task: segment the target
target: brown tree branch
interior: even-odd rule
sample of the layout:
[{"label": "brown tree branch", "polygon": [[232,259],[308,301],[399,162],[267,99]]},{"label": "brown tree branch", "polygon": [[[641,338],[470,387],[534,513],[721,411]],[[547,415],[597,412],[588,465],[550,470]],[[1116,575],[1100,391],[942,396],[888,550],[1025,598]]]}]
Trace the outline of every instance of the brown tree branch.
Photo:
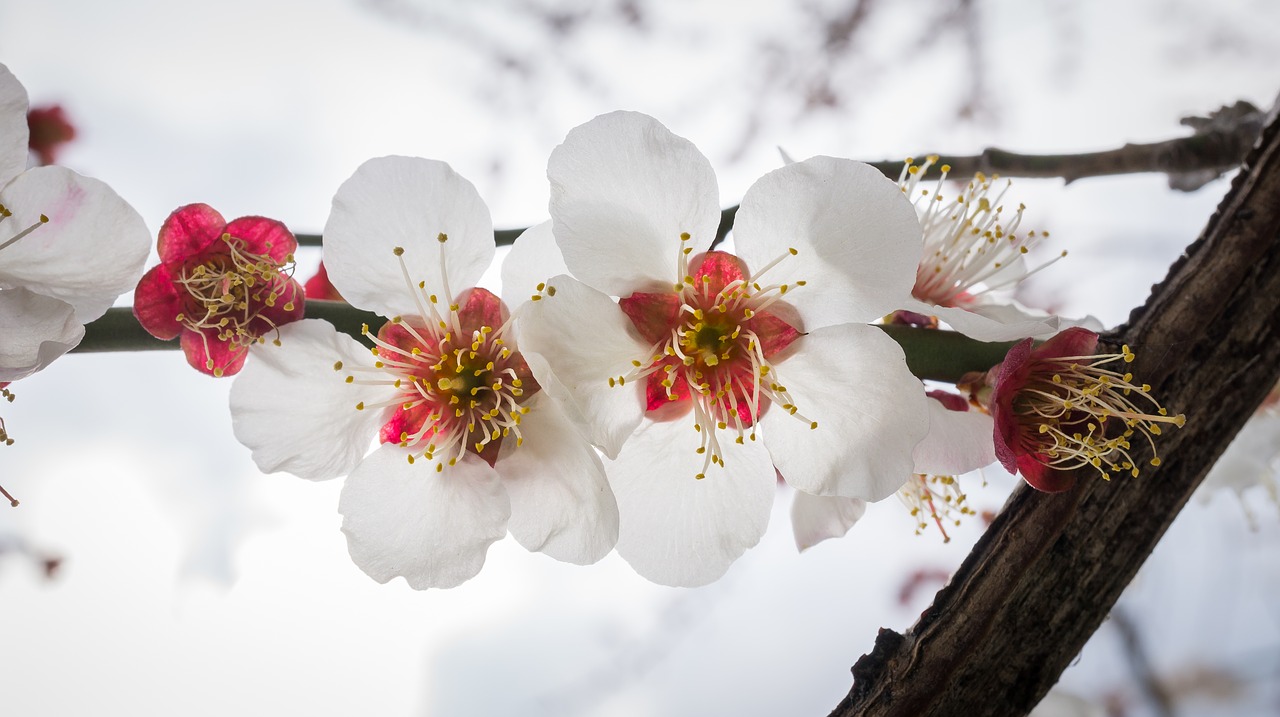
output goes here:
[{"label": "brown tree branch", "polygon": [[[1025,178],[1062,178],[1069,183],[1081,178],[1140,173],[1162,173],[1168,175],[1171,187],[1187,191],[1195,189],[1236,167],[1257,138],[1264,121],[1264,113],[1246,102],[1239,102],[1202,118],[1187,118],[1182,122],[1195,129],[1194,135],[1155,143],[1127,144],[1119,148],[1097,152],[1072,154],[1030,155],[990,147],[977,156],[940,155],[940,163],[952,165],[952,176],[966,178],[978,172]],[[732,227],[738,206],[723,209],[714,245],[722,242]],[[868,162],[889,178],[897,179],[903,167],[903,161],[898,159]],[[495,244],[510,245],[525,229],[495,229]],[[320,246],[323,238],[316,234],[297,234],[299,245]]]},{"label": "brown tree branch", "polygon": [[[1024,715],[1041,699],[1105,618],[1127,584],[1225,447],[1280,377],[1280,125],[1273,118],[1202,235],[1112,339],[1130,345],[1139,357],[1131,369],[1173,413],[1186,413],[1187,426],[1160,437],[1163,465],[1135,479],[1119,478],[1108,483],[1086,474],[1066,493],[1046,496],[1021,485],[922,618],[904,636],[882,628],[872,652],[856,662],[851,693],[834,709],[833,716]],[[1151,458],[1138,451],[1136,463]]]}]

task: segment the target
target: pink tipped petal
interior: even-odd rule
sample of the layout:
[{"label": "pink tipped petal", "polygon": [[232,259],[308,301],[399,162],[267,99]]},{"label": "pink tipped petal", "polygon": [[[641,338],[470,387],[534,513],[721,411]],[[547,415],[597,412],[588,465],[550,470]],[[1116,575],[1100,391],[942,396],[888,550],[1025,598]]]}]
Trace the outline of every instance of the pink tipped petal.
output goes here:
[{"label": "pink tipped petal", "polygon": [[[338,189],[324,230],[326,266],[334,287],[354,306],[386,316],[419,314],[393,249],[404,248],[402,258],[414,287],[422,281],[428,294],[435,294],[445,303],[456,297],[447,296],[445,276],[450,290],[456,294],[475,285],[495,255],[491,215],[473,185],[443,162],[409,157],[391,156],[368,160]],[[442,233],[449,239],[444,244],[437,240]]]},{"label": "pink tipped petal", "polygon": [[182,310],[182,304],[171,273],[166,265],[158,264],[147,271],[140,280],[135,290],[133,304],[133,313],[143,328],[158,339],[169,340],[176,338],[181,332],[184,326],[175,318]]},{"label": "pink tipped petal", "polygon": [[765,276],[770,283],[805,280],[808,284],[787,295],[808,329],[853,321],[860,322],[875,320],[897,308],[910,293],[923,247],[921,229],[914,210],[897,186],[869,165],[849,160],[817,157],[774,170],[757,181],[744,195],[735,223],[735,243],[739,254],[755,272],[794,247],[798,254],[786,258]]},{"label": "pink tipped petal", "polygon": [[[10,237],[9,229],[39,225],[33,232],[3,249],[0,255],[0,288],[24,286],[37,293],[64,301],[75,307],[77,319],[86,323],[102,316],[118,296],[134,288],[141,274],[150,244],[150,234],[139,214],[107,185],[60,167],[52,166],[29,169],[0,190],[0,201],[13,215],[4,220],[5,233],[0,234],[0,242]],[[41,213],[50,220],[40,226]]]},{"label": "pink tipped petal", "polygon": [[928,434],[915,448],[913,454],[914,472],[929,475],[959,475],[991,464],[996,461],[993,439],[993,422],[990,416],[977,411],[962,411],[948,410],[942,402],[930,397],[928,403],[930,421]]},{"label": "pink tipped petal", "polygon": [[621,523],[617,551],[641,576],[663,585],[693,587],[707,584],[721,578],[736,559],[757,543],[765,531],[776,491],[776,474],[760,442],[735,443],[722,431],[724,469],[712,465],[702,480],[694,477],[702,469],[703,457],[696,453],[701,438],[687,419],[646,423],[626,444],[616,460],[605,464],[617,500]]},{"label": "pink tipped petal", "polygon": [[294,253],[297,247],[296,239],[283,223],[277,220],[256,216],[237,218],[229,223],[223,231],[244,242],[244,250],[250,253],[267,256],[279,263],[285,263],[288,256]]},{"label": "pink tipped petal", "polygon": [[7,289],[0,292],[0,357],[0,382],[16,381],[43,369],[56,359],[80,343],[85,332],[70,305],[57,299],[43,296],[24,289]]},{"label": "pink tipped petal", "polygon": [[201,372],[214,377],[223,377],[235,375],[244,365],[248,352],[246,348],[218,338],[215,331],[209,330],[202,332],[187,330],[181,334],[180,344],[189,364]]},{"label": "pink tipped petal", "polygon": [[551,396],[538,395],[528,404],[532,409],[519,426],[524,440],[521,446],[503,454],[496,464],[511,501],[511,517],[508,528],[517,541],[528,550],[543,553],[558,560],[578,564],[593,564],[613,549],[618,537],[618,509],[597,453],[579,434]]},{"label": "pink tipped petal", "polygon": [[[346,335],[337,333],[328,322],[313,319],[296,322],[281,328],[279,348],[270,342],[250,348],[253,358],[231,385],[230,401],[233,429],[236,439],[251,450],[255,463],[264,472],[286,471],[309,480],[322,480],[348,474],[371,448],[373,439],[386,417],[381,409],[356,410],[357,403],[373,406],[390,399],[397,393],[391,386],[346,383],[346,376],[365,377],[357,368],[372,366],[374,360],[369,350]],[[335,362],[343,363],[343,370],[334,370]]]},{"label": "pink tipped petal", "polygon": [[[632,112],[615,112],[600,116],[570,131],[564,142],[553,151],[548,164],[551,193],[550,208],[556,240],[571,273],[585,283],[611,296],[627,296],[638,291],[653,291],[676,282],[680,248],[691,246],[695,254],[708,248],[715,236],[720,214],[717,182],[709,162],[691,142],[674,134],[652,117]],[[688,233],[692,240],[681,243],[681,233]]]},{"label": "pink tipped petal", "polygon": [[381,584],[402,576],[413,589],[452,588],[475,576],[482,568],[489,545],[505,536],[511,507],[497,473],[479,458],[468,454],[463,460],[439,473],[430,461],[407,463],[408,450],[395,445],[384,445],[371,454],[350,474],[342,490],[339,507],[351,557],[358,567]]},{"label": "pink tipped petal", "polygon": [[865,514],[867,503],[861,499],[826,496],[816,496],[796,490],[791,510],[792,528],[797,549],[802,552],[827,539],[843,537],[856,522]]},{"label": "pink tipped petal", "polygon": [[0,65],[0,186],[23,172],[26,167],[28,154],[29,131],[27,122],[28,104],[28,97],[25,89],[7,67]]},{"label": "pink tipped petal", "polygon": [[197,203],[181,207],[171,213],[162,225],[158,237],[158,250],[162,263],[172,263],[181,262],[202,253],[213,242],[218,240],[224,232],[226,222],[222,215],[208,205]]},{"label": "pink tipped petal", "polygon": [[528,229],[519,236],[503,261],[501,273],[502,301],[513,311],[539,292],[538,286],[554,276],[569,273],[551,230],[551,222],[547,221]]},{"label": "pink tipped petal", "polygon": [[517,322],[518,344],[540,385],[554,397],[566,403],[566,414],[584,422],[582,432],[608,456],[616,456],[620,447],[640,422],[644,411],[641,395],[645,381],[638,380],[621,385],[610,385],[610,381],[635,369],[631,361],[648,359],[651,345],[639,338],[627,317],[609,297],[563,274],[553,278],[547,283],[556,290],[556,294],[525,305]]},{"label": "pink tipped petal", "polygon": [[778,469],[792,487],[817,495],[835,495],[877,501],[895,493],[913,472],[912,451],[928,431],[929,421],[923,386],[907,369],[901,348],[879,329],[858,323],[822,328],[801,338],[792,347],[794,354],[775,364],[775,380],[785,385],[798,409],[797,416],[780,409],[767,411],[761,419],[765,442]]}]

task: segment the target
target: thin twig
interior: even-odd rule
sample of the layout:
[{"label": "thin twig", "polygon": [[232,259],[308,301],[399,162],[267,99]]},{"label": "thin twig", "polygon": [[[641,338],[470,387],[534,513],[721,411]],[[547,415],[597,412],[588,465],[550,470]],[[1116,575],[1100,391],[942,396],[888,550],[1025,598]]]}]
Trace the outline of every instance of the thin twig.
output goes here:
[{"label": "thin twig", "polygon": [[[1183,121],[1197,130],[1192,136],[1145,144],[1126,144],[1119,148],[1096,152],[1036,155],[989,148],[976,155],[939,155],[940,163],[951,165],[952,176],[967,178],[979,172],[1010,177],[1037,178],[1062,178],[1068,183],[1083,178],[1142,173],[1160,173],[1168,175],[1171,187],[1187,191],[1197,188],[1237,166],[1257,138],[1263,122],[1263,113],[1248,103],[1238,102],[1206,118],[1191,118]],[[732,228],[737,205],[723,209],[714,245],[721,243]],[[905,163],[899,159],[868,162],[888,177],[897,179]],[[495,245],[511,245],[525,229],[495,229]],[[297,234],[299,245],[320,246],[323,238],[317,234]],[[922,152],[917,158],[932,154]]]}]

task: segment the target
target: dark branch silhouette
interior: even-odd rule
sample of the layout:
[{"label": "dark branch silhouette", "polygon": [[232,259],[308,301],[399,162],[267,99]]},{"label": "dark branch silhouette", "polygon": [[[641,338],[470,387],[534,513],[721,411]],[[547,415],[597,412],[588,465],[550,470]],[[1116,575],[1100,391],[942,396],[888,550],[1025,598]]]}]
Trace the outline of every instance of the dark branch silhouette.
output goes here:
[{"label": "dark branch silhouette", "polygon": [[[1108,341],[1128,344],[1139,356],[1130,370],[1150,383],[1169,410],[1187,414],[1186,427],[1161,436],[1162,466],[1135,479],[1119,478],[1108,483],[1088,474],[1066,493],[1046,495],[1021,486],[917,623],[904,635],[882,628],[872,651],[853,665],[854,686],[832,716],[1024,715],[1043,697],[1100,624],[1203,477],[1280,376],[1280,127],[1273,117],[1200,238],[1191,245],[1150,297]],[[1133,456],[1138,463],[1152,457],[1144,443]]]}]

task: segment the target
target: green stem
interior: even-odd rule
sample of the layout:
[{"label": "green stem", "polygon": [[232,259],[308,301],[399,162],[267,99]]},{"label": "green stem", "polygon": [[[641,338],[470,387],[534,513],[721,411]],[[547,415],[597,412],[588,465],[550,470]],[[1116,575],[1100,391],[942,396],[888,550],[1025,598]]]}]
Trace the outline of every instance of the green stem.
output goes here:
[{"label": "green stem", "polygon": [[[905,352],[909,369],[920,378],[954,383],[967,372],[986,370],[1002,360],[1011,346],[1012,342],[994,343],[979,342],[955,332],[898,326],[879,326],[891,337],[901,345]],[[87,325],[84,339],[74,351],[84,353],[157,350],[175,350],[179,348],[178,340],[162,341],[151,336],[139,325],[130,308],[111,308],[102,318]],[[340,331],[360,339],[362,325],[366,324],[375,331],[386,320],[373,313],[362,311],[342,302],[310,300],[306,305],[306,317],[328,320]]]}]

